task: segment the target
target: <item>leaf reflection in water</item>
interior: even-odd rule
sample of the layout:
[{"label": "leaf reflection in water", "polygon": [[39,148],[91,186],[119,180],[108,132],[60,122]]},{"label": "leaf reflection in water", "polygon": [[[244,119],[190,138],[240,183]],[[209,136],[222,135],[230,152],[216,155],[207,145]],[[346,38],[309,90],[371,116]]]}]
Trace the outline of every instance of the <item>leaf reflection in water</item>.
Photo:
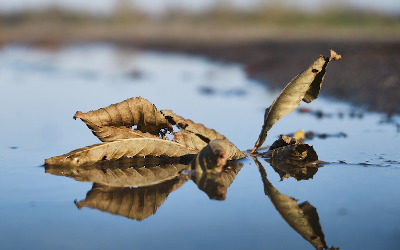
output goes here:
[{"label": "leaf reflection in water", "polygon": [[221,172],[204,172],[194,171],[192,178],[193,182],[195,182],[198,188],[206,193],[210,199],[217,200],[225,200],[226,198],[227,190],[231,184],[232,184],[243,165],[243,163],[236,161],[230,161],[226,165]]},{"label": "leaf reflection in water", "polygon": [[91,190],[87,194],[85,199],[79,202],[75,201],[75,203],[78,208],[87,207],[117,215],[123,216],[130,219],[134,219],[140,221],[156,213],[158,209],[166,200],[170,193],[181,187],[187,180],[186,176],[180,175],[171,180],[151,186],[135,188],[123,187],[112,187],[94,183]]},{"label": "leaf reflection in water", "polygon": [[[61,165],[45,165],[45,172],[56,175],[69,177],[79,181],[93,182],[93,187],[87,194],[85,199],[75,203],[78,208],[87,207],[137,220],[142,220],[154,214],[157,210],[164,202],[170,193],[181,187],[190,177],[195,182],[199,189],[207,193],[210,199],[225,200],[228,187],[231,185],[243,164],[236,161],[230,161],[224,166],[220,172],[216,171],[194,171],[199,168],[200,161],[203,169],[205,163],[210,164],[217,164],[218,160],[212,161],[201,161],[194,159],[189,163],[179,159],[175,162],[178,159],[160,158],[149,158],[124,158],[116,160],[102,161],[77,167],[73,167]],[[206,166],[206,168],[217,169],[215,166]],[[184,169],[189,172],[183,174]]]},{"label": "leaf reflection in water", "polygon": [[267,178],[267,174],[262,164],[258,161],[256,157],[253,157],[256,165],[258,166],[264,187],[264,191],[271,201],[276,209],[286,222],[297,232],[317,249],[327,249],[327,245],[325,239],[319,220],[319,217],[316,208],[306,201],[298,204],[297,200],[279,192],[271,183]]},{"label": "leaf reflection in water", "polygon": [[154,185],[174,178],[179,175],[182,170],[190,168],[188,164],[180,163],[178,159],[173,159],[151,158],[125,158],[117,160],[102,161],[91,164],[87,164],[79,167],[73,167],[61,165],[45,165],[45,172],[55,175],[70,177],[78,181],[91,182],[116,187],[137,187]]}]

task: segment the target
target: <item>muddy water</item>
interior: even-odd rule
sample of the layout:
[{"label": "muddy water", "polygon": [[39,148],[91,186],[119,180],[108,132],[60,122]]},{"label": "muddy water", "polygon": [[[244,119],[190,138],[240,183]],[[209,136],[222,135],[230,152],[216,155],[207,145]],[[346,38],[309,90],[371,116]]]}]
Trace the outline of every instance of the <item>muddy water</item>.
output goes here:
[{"label": "muddy water", "polygon": [[[87,46],[67,47],[53,52],[17,46],[6,46],[0,52],[0,98],[1,102],[0,179],[0,235],[1,249],[262,249],[311,249],[322,242],[341,249],[400,249],[400,153],[400,134],[393,122],[387,123],[383,114],[367,113],[343,103],[321,98],[310,104],[300,105],[313,111],[304,113],[295,112],[279,121],[270,132],[265,145],[271,144],[279,134],[288,134],[300,129],[314,132],[317,136],[306,142],[313,146],[320,160],[325,161],[312,178],[300,181],[274,168],[262,158],[258,158],[259,166],[251,159],[241,160],[242,166],[228,190],[224,201],[213,200],[191,180],[173,180],[154,191],[131,188],[117,190],[46,173],[42,166],[45,158],[65,153],[77,148],[99,142],[83,123],[71,119],[76,110],[86,111],[99,108],[135,96],[143,96],[162,109],[173,109],[176,113],[207,125],[223,133],[242,150],[252,148],[262,124],[264,108],[270,104],[276,95],[256,82],[246,79],[240,65],[215,63],[202,57],[118,49],[104,44],[92,44]],[[156,195],[161,201],[147,214],[125,214],[117,209],[135,192]],[[91,200],[93,203],[77,208],[73,201]],[[299,207],[312,209],[312,219],[304,221],[308,214]],[[101,201],[113,198],[118,201],[101,207]],[[147,202],[143,196],[135,207],[143,208]],[[285,210],[284,202],[291,203],[292,211]],[[291,211],[301,217],[289,216]],[[129,200],[131,208],[135,201]]]}]

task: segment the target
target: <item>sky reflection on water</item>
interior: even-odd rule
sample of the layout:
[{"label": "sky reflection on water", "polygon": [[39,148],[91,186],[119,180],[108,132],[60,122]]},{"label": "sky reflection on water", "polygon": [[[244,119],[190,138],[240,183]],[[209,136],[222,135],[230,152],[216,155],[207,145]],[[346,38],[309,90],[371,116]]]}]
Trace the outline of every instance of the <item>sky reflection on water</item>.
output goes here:
[{"label": "sky reflection on water", "polygon": [[[225,202],[209,200],[209,196],[198,189],[196,183],[189,181],[170,194],[154,215],[139,222],[88,208],[77,209],[73,201],[83,199],[92,186],[91,182],[78,182],[73,179],[46,174],[41,166],[45,158],[66,153],[76,148],[97,143],[96,139],[82,122],[74,121],[72,117],[76,110],[86,111],[99,108],[135,96],[143,96],[161,109],[173,109],[176,113],[213,128],[225,135],[242,150],[252,147],[261,128],[264,108],[270,104],[276,95],[257,83],[247,79],[239,65],[213,62],[201,57],[173,54],[118,49],[104,44],[94,44],[85,46],[70,47],[51,52],[16,46],[7,46],[0,51],[0,98],[3,107],[0,111],[2,135],[0,142],[0,241],[5,249],[51,249],[58,248],[91,249],[126,248],[143,249],[166,248],[192,249],[217,248],[242,249],[309,249],[313,247],[288,225],[264,193],[265,180],[261,180],[259,169],[251,158],[242,160],[243,165],[227,192]],[[353,108],[345,104],[321,98],[308,105],[301,106],[334,114],[330,117],[319,119],[309,114],[293,113],[279,121],[270,132],[266,144],[271,144],[279,134],[291,133],[301,129],[333,134],[344,131],[346,138],[313,139],[307,142],[314,146],[320,160],[328,162],[309,180],[301,181],[291,178],[280,181],[280,177],[264,159],[258,159],[266,171],[269,183],[283,195],[297,198],[300,203],[307,201],[316,208],[327,245],[348,249],[394,249],[400,247],[400,197],[397,186],[400,178],[399,135],[391,124],[379,124],[382,115],[365,113],[362,119],[348,116]],[[337,114],[341,112],[345,115],[341,120]]]}]

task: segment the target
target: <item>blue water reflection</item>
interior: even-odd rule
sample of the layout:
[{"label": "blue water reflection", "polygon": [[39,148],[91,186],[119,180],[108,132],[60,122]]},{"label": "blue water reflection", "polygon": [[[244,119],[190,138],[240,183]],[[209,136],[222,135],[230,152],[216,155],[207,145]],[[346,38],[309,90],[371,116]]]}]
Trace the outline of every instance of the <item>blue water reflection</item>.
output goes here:
[{"label": "blue water reflection", "polygon": [[[2,136],[0,142],[0,240],[3,249],[107,249],[114,248],[153,249],[157,248],[192,249],[309,249],[313,247],[285,222],[264,193],[264,187],[258,168],[251,159],[242,160],[243,167],[230,187],[224,202],[211,200],[190,181],[171,193],[155,214],[139,222],[89,208],[77,209],[73,201],[83,199],[92,187],[91,182],[78,182],[70,178],[45,174],[41,166],[45,158],[65,153],[77,148],[99,142],[83,123],[71,119],[76,110],[86,111],[99,108],[135,96],[143,96],[161,109],[173,109],[176,113],[213,128],[225,135],[242,150],[252,148],[262,124],[264,107],[270,105],[276,94],[256,82],[247,79],[240,65],[214,62],[202,57],[121,49],[102,44],[67,47],[57,51],[46,51],[18,46],[6,46],[0,52],[0,98],[2,106],[0,110]],[[266,144],[271,144],[279,134],[291,133],[300,129],[332,134],[342,132],[347,134],[347,138],[314,139],[308,143],[313,145],[320,159],[329,163],[322,167],[311,180],[300,181],[290,178],[280,182],[280,177],[266,161],[259,159],[265,169],[270,183],[281,193],[312,204],[317,210],[327,245],[348,249],[395,249],[400,247],[400,195],[397,187],[400,179],[399,135],[391,124],[379,124],[382,115],[367,113],[361,119],[348,116],[353,107],[322,98],[311,104],[302,106],[335,114],[331,117],[319,119],[309,114],[294,113],[280,120],[270,132]],[[337,113],[344,113],[341,120]]]}]

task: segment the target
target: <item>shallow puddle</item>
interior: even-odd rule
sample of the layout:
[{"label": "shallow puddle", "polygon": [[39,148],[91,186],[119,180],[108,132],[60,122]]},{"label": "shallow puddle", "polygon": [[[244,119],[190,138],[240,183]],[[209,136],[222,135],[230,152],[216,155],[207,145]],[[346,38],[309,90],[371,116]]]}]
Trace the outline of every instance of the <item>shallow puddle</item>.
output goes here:
[{"label": "shallow puddle", "polygon": [[[344,249],[395,249],[400,247],[400,193],[398,187],[400,179],[400,133],[392,123],[384,123],[385,116],[381,114],[367,113],[343,103],[321,98],[310,104],[301,104],[303,112],[296,111],[280,120],[270,131],[265,145],[271,144],[280,134],[289,134],[301,129],[314,132],[314,137],[306,143],[313,145],[320,161],[326,162],[307,180],[297,180],[287,172],[275,168],[262,158],[241,160],[234,173],[235,178],[224,197],[207,194],[207,189],[191,178],[171,179],[161,185],[144,188],[113,188],[65,177],[45,173],[44,159],[99,142],[83,123],[72,119],[76,110],[84,112],[118,102],[130,97],[141,96],[152,102],[160,109],[172,109],[178,114],[204,124],[222,133],[243,151],[249,149],[254,145],[262,125],[265,106],[269,106],[277,94],[258,83],[247,79],[240,65],[217,63],[202,57],[121,49],[102,44],[68,47],[55,51],[47,51],[17,46],[6,46],[0,52],[1,121],[0,160],[0,239],[2,249],[127,249],[311,249],[326,242],[326,246]],[[283,204],[289,204],[292,210],[286,210]],[[224,202],[210,198],[225,198]],[[299,207],[293,201],[290,197],[297,199]]]}]

